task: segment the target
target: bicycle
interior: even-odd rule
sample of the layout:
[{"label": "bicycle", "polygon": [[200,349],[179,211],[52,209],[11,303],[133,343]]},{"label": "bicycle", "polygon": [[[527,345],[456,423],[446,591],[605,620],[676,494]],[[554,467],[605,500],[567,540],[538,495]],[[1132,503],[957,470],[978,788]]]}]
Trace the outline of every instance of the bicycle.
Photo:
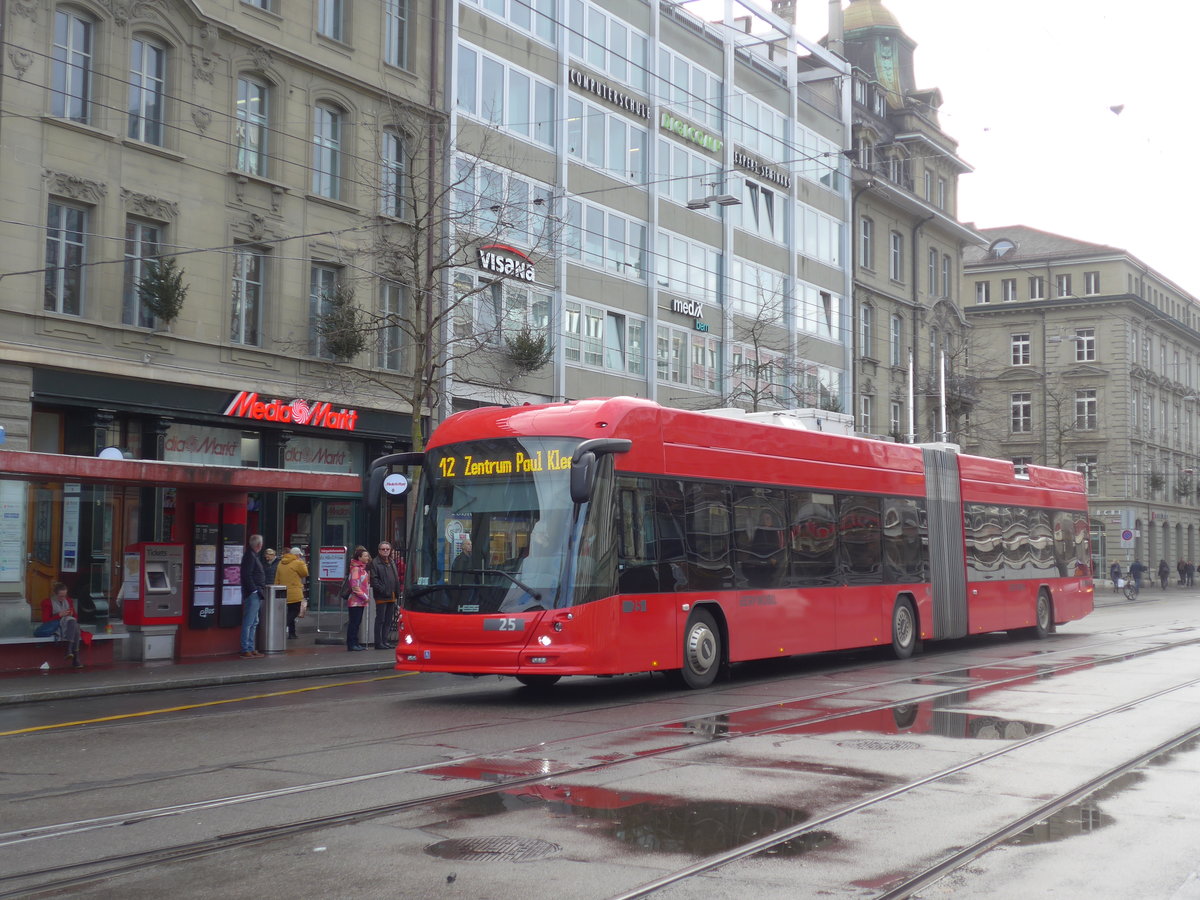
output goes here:
[{"label": "bicycle", "polygon": [[1137,599],[1140,593],[1140,589],[1137,582],[1131,578],[1126,580],[1122,589],[1126,599],[1131,601]]}]

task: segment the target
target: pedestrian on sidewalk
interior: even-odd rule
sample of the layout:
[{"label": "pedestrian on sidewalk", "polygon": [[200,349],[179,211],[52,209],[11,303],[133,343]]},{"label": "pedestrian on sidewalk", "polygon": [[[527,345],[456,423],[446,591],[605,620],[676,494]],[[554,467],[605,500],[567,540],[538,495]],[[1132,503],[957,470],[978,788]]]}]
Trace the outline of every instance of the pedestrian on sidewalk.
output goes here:
[{"label": "pedestrian on sidewalk", "polygon": [[1160,589],[1165,590],[1169,581],[1170,568],[1164,557],[1157,566],[1157,573],[1160,584]]},{"label": "pedestrian on sidewalk", "polygon": [[268,548],[263,551],[262,557],[268,585],[269,584],[274,584],[279,563],[279,559],[274,548]]},{"label": "pedestrian on sidewalk", "polygon": [[1195,566],[1191,559],[1185,562],[1185,582],[1186,586],[1190,587],[1194,586]]},{"label": "pedestrian on sidewalk", "polygon": [[1118,591],[1120,584],[1122,572],[1119,562],[1115,561],[1110,565],[1110,579],[1112,583],[1112,590],[1114,593]]},{"label": "pedestrian on sidewalk", "polygon": [[256,650],[256,632],[261,604],[266,594],[266,573],[260,554],[263,547],[263,537],[259,534],[250,535],[248,544],[244,551],[240,567],[241,588],[243,601],[241,635],[241,659],[259,658],[265,655]]},{"label": "pedestrian on sidewalk", "polygon": [[367,567],[371,560],[370,552],[364,547],[357,545],[354,549],[347,578],[348,588],[347,604],[348,610],[347,635],[347,651],[361,651],[367,648],[361,643],[360,634],[364,611],[370,601],[371,587]]},{"label": "pedestrian on sidewalk", "polygon": [[1140,592],[1142,585],[1142,579],[1147,567],[1141,563],[1140,559],[1135,558],[1129,569],[1129,577],[1134,583],[1136,591]]},{"label": "pedestrian on sidewalk", "polygon": [[374,649],[395,649],[388,639],[394,618],[396,606],[404,576],[404,562],[394,554],[391,543],[383,540],[378,546],[377,554],[368,567],[376,614],[374,626]]},{"label": "pedestrian on sidewalk", "polygon": [[284,585],[287,590],[287,630],[289,639],[297,639],[296,621],[300,614],[304,599],[304,589],[309,572],[300,547],[293,547],[280,558],[274,583]]}]

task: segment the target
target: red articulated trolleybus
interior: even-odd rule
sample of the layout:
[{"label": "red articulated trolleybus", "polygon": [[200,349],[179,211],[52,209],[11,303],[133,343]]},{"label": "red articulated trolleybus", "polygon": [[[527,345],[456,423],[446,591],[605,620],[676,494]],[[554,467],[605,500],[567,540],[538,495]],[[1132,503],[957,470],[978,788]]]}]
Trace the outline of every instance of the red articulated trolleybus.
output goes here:
[{"label": "red articulated trolleybus", "polygon": [[[1011,463],[957,454],[952,447],[906,445],[804,429],[795,415],[685,412],[630,397],[537,406],[479,409],[450,416],[433,434],[425,452],[386,456],[373,463],[367,498],[373,502],[392,467],[422,465],[406,577],[397,669],[430,672],[513,675],[524,684],[547,686],[564,676],[673,671],[691,688],[707,687],[723,667],[736,662],[890,643],[897,657],[908,658],[923,641],[1018,628],[1038,637],[1093,610],[1086,493],[1079,473],[1034,466],[1018,477]],[[407,480],[393,477],[387,487],[403,490]]]}]

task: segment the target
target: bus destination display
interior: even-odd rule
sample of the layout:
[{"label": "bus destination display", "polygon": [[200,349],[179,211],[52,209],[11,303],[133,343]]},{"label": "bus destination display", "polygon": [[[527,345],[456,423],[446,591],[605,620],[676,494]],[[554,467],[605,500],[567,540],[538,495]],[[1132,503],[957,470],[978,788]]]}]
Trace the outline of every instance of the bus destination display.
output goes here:
[{"label": "bus destination display", "polygon": [[529,453],[518,449],[508,453],[486,454],[464,452],[444,455],[439,461],[440,476],[449,479],[462,479],[538,473],[569,470],[572,462],[571,455],[558,449],[539,450]]}]

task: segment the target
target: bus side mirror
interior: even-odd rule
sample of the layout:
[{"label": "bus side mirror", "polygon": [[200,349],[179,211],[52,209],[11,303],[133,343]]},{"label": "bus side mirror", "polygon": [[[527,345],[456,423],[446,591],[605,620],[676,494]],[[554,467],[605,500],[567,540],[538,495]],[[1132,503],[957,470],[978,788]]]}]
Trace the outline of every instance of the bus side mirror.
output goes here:
[{"label": "bus side mirror", "polygon": [[586,440],[578,446],[573,454],[570,475],[570,492],[573,503],[580,504],[587,502],[591,499],[594,486],[597,454],[618,453],[628,452],[633,444],[629,439],[606,438]]},{"label": "bus side mirror", "polygon": [[368,516],[373,517],[377,514],[384,481],[390,473],[391,467],[397,465],[422,465],[424,458],[424,452],[409,452],[388,455],[378,458],[372,462],[369,468],[364,500]]},{"label": "bus side mirror", "polygon": [[573,503],[582,504],[590,500],[594,484],[596,456],[593,452],[587,451],[581,454],[577,453],[572,460],[570,475],[570,493]]}]

